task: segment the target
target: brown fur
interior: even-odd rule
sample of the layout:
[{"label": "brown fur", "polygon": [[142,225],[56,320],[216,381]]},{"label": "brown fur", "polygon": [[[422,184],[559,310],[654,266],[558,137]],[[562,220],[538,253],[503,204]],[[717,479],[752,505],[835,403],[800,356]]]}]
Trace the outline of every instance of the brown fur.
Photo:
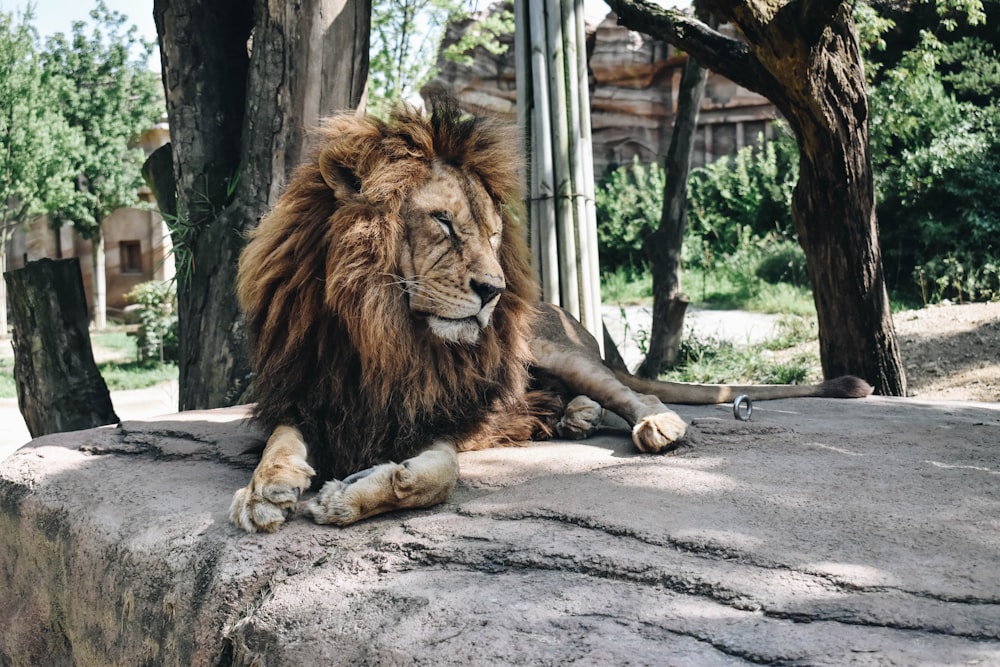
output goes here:
[{"label": "brown fur", "polygon": [[[453,106],[439,107],[430,121],[411,109],[399,111],[387,122],[351,114],[332,117],[320,129],[320,149],[297,170],[274,210],[257,227],[240,261],[238,295],[246,317],[256,378],[256,418],[265,429],[291,423],[301,430],[321,478],[346,475],[379,462],[407,458],[438,437],[458,438],[467,449],[526,439],[546,426],[545,412],[552,412],[554,399],[543,394],[526,397],[530,354],[527,343],[537,291],[530,273],[523,231],[515,214],[519,199],[519,164],[512,159],[515,136],[510,128],[487,120],[460,116]],[[405,196],[427,177],[436,159],[480,180],[503,220],[500,260],[507,287],[478,346],[447,345],[413,323],[398,279]]]}]

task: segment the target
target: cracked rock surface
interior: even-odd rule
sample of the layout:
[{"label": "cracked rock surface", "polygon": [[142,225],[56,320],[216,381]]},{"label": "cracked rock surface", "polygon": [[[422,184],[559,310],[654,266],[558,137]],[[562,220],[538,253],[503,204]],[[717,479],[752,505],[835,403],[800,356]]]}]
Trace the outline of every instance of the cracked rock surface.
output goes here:
[{"label": "cracked rock surface", "polygon": [[692,424],[687,446],[667,457],[635,454],[624,433],[608,430],[592,440],[461,454],[462,480],[447,503],[425,511],[390,514],[345,529],[317,526],[298,516],[273,535],[246,535],[225,519],[233,491],[247,482],[263,437],[245,424],[243,408],[190,413],[37,439],[0,463],[0,665],[229,665],[399,664],[414,665],[583,664],[676,665],[1000,665],[1000,405],[873,398],[857,401],[801,399],[757,403],[750,423],[734,421],[730,406],[682,407],[677,410]]}]

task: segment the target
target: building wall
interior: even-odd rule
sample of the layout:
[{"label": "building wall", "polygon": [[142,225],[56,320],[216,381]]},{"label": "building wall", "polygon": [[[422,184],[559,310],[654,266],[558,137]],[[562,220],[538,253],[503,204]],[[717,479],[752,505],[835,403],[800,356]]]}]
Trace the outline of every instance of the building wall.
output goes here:
[{"label": "building wall", "polygon": [[[174,276],[174,261],[169,231],[158,211],[124,207],[112,213],[103,223],[105,243],[105,272],[108,310],[112,316],[129,304],[127,294],[139,283],[151,280],[171,280]],[[78,236],[68,224],[57,231],[53,230],[47,217],[41,217],[32,222],[27,228],[16,231],[8,243],[7,262],[8,270],[22,268],[27,262],[43,258],[79,258],[88,308],[92,308],[93,292],[91,243]],[[122,243],[138,245],[138,271],[122,265]]]}]

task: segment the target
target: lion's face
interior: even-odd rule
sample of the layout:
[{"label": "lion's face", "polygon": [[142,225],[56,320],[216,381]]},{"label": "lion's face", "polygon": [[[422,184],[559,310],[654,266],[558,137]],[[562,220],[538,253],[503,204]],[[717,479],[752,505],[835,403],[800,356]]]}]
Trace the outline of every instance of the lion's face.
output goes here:
[{"label": "lion's face", "polygon": [[499,259],[504,221],[479,179],[435,160],[424,183],[415,189],[406,200],[401,210],[405,231],[400,254],[401,280],[412,316],[418,321],[424,322],[432,334],[449,343],[474,345],[490,323],[491,316],[506,287],[505,278]]}]

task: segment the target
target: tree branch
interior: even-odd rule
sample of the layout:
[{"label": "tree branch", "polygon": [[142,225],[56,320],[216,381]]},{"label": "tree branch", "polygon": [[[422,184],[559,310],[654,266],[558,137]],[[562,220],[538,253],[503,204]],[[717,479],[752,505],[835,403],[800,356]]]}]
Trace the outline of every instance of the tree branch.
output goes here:
[{"label": "tree branch", "polygon": [[761,92],[763,86],[758,74],[760,68],[754,56],[747,45],[739,40],[727,37],[704,23],[676,9],[665,8],[646,0],[605,0],[617,15],[619,24],[630,29],[669,43],[693,56],[701,66],[716,72],[750,90]]}]

